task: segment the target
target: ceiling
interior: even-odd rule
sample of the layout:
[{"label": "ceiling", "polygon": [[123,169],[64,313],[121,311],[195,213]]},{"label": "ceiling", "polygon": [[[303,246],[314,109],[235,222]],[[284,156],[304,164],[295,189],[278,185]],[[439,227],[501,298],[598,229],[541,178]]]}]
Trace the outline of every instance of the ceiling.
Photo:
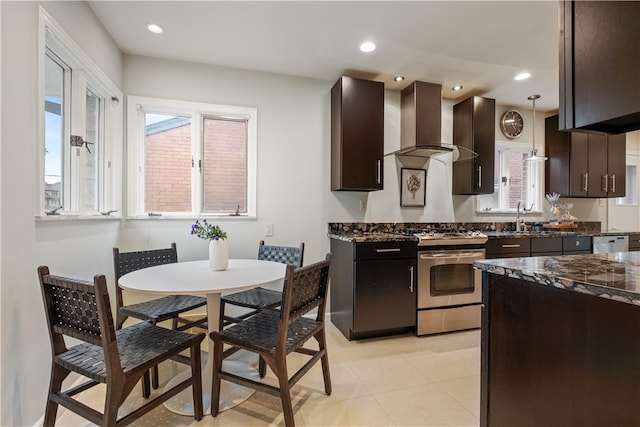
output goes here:
[{"label": "ceiling", "polygon": [[[400,90],[414,80],[443,84],[443,97],[460,101],[474,94],[494,98],[498,104],[531,108],[530,94],[542,94],[535,107],[541,111],[558,109],[558,1],[479,1],[278,1],[88,1],[90,6],[124,53],[321,79],[332,82],[345,75],[383,81],[387,90]],[[361,53],[358,47],[365,40],[374,41],[379,48],[368,54]],[[162,35],[151,34],[146,28],[147,23],[157,23],[166,29]],[[532,78],[516,82],[512,77],[523,71],[531,72]],[[392,80],[398,74],[407,78],[398,84]],[[450,89],[457,84],[464,86],[461,92],[454,92]]]}]

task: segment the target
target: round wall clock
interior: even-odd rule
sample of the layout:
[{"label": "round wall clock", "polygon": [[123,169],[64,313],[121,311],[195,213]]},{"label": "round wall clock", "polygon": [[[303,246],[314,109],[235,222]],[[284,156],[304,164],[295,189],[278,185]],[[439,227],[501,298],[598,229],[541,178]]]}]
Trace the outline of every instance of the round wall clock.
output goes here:
[{"label": "round wall clock", "polygon": [[522,115],[518,111],[514,110],[509,110],[504,113],[501,118],[500,123],[500,127],[502,132],[507,138],[512,139],[519,137],[522,133],[524,125],[524,121]]}]

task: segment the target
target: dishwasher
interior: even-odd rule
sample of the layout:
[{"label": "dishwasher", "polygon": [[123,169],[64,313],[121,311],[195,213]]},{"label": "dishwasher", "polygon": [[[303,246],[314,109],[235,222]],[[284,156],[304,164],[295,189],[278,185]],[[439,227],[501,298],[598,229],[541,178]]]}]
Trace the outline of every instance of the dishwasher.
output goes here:
[{"label": "dishwasher", "polygon": [[593,236],[593,253],[595,254],[599,253],[622,252],[627,252],[629,248],[629,240],[628,236],[624,235],[613,235],[609,236]]}]

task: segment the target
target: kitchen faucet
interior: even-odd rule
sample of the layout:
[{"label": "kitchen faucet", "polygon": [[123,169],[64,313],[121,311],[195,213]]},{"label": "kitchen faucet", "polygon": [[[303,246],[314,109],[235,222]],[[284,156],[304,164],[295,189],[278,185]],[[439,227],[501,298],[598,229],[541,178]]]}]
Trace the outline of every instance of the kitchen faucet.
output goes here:
[{"label": "kitchen faucet", "polygon": [[517,207],[516,210],[516,232],[526,231],[526,224],[524,223],[524,219],[520,219],[520,212],[521,214],[520,208],[522,205],[522,214],[525,215],[527,211],[531,211],[533,208],[533,202],[530,208],[528,209],[524,205],[522,201],[518,201]]}]

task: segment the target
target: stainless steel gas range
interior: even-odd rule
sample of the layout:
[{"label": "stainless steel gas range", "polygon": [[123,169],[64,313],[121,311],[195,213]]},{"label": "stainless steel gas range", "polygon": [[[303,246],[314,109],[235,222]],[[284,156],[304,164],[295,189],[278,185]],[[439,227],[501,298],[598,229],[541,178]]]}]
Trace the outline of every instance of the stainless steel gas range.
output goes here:
[{"label": "stainless steel gas range", "polygon": [[417,297],[417,335],[433,334],[480,327],[481,319],[481,272],[473,268],[473,262],[485,258],[485,244],[488,236],[478,232],[450,230],[416,230],[412,233],[419,238],[418,250]]}]

